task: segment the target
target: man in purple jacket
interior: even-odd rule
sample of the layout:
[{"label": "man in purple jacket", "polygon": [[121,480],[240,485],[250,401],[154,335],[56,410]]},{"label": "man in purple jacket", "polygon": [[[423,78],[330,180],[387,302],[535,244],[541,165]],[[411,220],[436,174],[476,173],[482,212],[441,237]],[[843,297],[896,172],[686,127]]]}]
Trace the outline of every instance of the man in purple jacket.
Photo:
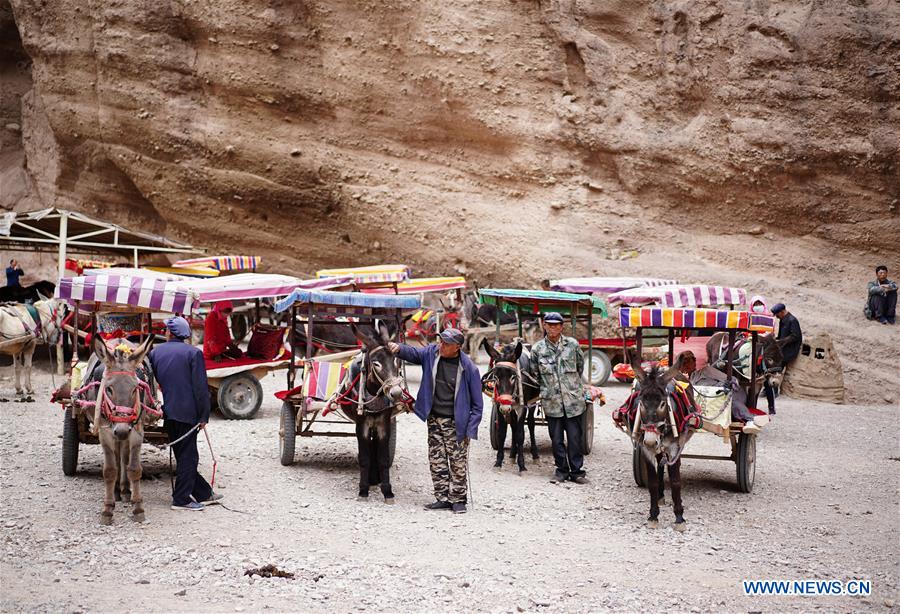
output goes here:
[{"label": "man in purple jacket", "polygon": [[164,427],[171,441],[182,440],[172,446],[176,461],[176,473],[173,496],[172,509],[178,510],[201,511],[207,505],[217,503],[223,496],[213,492],[211,486],[197,471],[199,456],[197,448],[198,429],[204,428],[209,419],[211,405],[203,351],[185,342],[191,335],[190,326],[184,318],[175,316],[166,321],[169,334],[169,340],[153,349],[149,356],[154,375],[163,394]]},{"label": "man in purple jacket", "polygon": [[427,423],[430,467],[436,501],[424,507],[430,510],[451,510],[455,513],[465,513],[467,498],[467,459],[469,440],[476,438],[483,411],[481,379],[478,368],[460,348],[465,339],[462,332],[450,327],[439,335],[438,342],[419,349],[403,344],[390,343],[388,349],[406,362],[422,365],[422,376],[414,410],[416,414]]}]

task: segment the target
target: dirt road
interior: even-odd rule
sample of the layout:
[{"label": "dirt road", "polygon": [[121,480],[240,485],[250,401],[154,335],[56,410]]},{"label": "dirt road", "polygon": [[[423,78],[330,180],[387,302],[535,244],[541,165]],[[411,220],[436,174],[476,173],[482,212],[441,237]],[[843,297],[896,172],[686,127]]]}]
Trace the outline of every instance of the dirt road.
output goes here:
[{"label": "dirt road", "polygon": [[[260,415],[252,422],[231,422],[214,417],[209,428],[219,459],[218,488],[234,512],[215,507],[196,513],[170,511],[167,455],[144,447],[146,524],[133,524],[120,504],[112,528],[97,524],[102,496],[99,446],[82,446],[78,477],[66,478],[61,472],[61,413],[49,403],[49,375],[37,374],[37,404],[0,403],[0,446],[2,611],[329,611],[381,610],[592,611],[601,610],[744,611],[893,609],[898,598],[898,446],[895,430],[900,414],[896,406],[836,406],[780,399],[778,416],[759,438],[756,486],[752,495],[736,493],[734,465],[730,462],[686,460],[684,464],[687,533],[673,532],[671,507],[664,508],[658,531],[644,528],[649,496],[632,482],[629,444],[605,413],[597,419],[594,453],[587,458],[590,485],[553,485],[547,429],[538,430],[541,460],[520,477],[511,464],[494,472],[486,420],[471,455],[474,504],[465,516],[421,510],[432,499],[427,468],[424,425],[414,416],[401,416],[393,481],[398,504],[385,506],[375,491],[366,503],[356,501],[355,441],[348,439],[300,440],[296,466],[284,467],[277,462],[278,402],[270,395],[284,380],[272,375],[263,382],[268,397]],[[742,594],[741,579],[806,579],[871,580],[871,597],[747,597]],[[296,575],[296,579],[250,579],[244,570],[271,563]],[[711,435],[692,439],[692,452],[727,453],[727,448]],[[626,387],[616,384],[605,388],[610,408],[624,399]],[[8,396],[12,386],[5,369],[0,390]],[[201,449],[202,469],[209,476],[209,456]]]}]

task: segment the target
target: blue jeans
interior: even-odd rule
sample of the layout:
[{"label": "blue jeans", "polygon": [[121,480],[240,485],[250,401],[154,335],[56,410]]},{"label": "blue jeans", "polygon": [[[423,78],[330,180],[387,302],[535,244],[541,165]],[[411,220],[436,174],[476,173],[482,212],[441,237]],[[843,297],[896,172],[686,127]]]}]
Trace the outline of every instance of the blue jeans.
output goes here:
[{"label": "blue jeans", "polygon": [[582,435],[582,416],[572,417],[547,418],[552,447],[556,468],[557,477],[571,479],[585,475],[583,468]]}]

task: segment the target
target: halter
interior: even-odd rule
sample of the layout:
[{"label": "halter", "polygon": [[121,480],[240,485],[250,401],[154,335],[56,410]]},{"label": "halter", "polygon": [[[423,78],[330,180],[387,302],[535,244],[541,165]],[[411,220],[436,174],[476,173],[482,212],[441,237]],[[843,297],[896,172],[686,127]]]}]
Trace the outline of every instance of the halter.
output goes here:
[{"label": "halter", "polygon": [[[151,417],[158,418],[162,416],[162,412],[159,408],[159,403],[154,397],[148,384],[139,378],[136,371],[105,371],[102,379],[88,384],[79,389],[72,394],[73,398],[77,397],[96,386],[100,388],[96,401],[87,401],[79,399],[75,401],[82,408],[96,408],[99,402],[101,414],[111,423],[127,423],[134,425],[139,421],[145,410]],[[136,390],[144,393],[144,398],[150,400],[150,405],[143,402],[139,393],[133,406],[115,405],[105,394],[107,375],[124,375],[133,377],[137,381]]]},{"label": "halter", "polygon": [[[404,405],[408,407],[414,403],[414,399],[409,393],[402,375],[386,379],[382,379],[376,370],[368,368],[369,354],[383,348],[389,356],[393,357],[384,345],[380,345],[367,352],[363,352],[363,358],[359,373],[350,383],[345,391],[334,398],[333,405],[339,404],[343,401],[357,404],[357,415],[381,413],[391,406]],[[383,398],[387,398],[387,392],[394,386],[400,387],[403,395],[400,401],[389,405],[387,404],[379,408],[374,407],[375,402]],[[378,391],[373,394],[368,393],[366,387],[370,374],[379,385]],[[350,396],[352,392],[358,386],[357,397],[354,399]]]},{"label": "halter", "polygon": [[[518,361],[502,361],[492,362],[490,368],[482,378],[482,387],[484,391],[489,391],[493,399],[504,413],[508,413],[513,407],[529,404],[525,398],[523,382],[526,376],[529,380],[529,384],[537,387],[537,383],[530,373],[522,371]],[[497,377],[496,371],[503,370],[513,371],[513,376],[516,386],[516,393],[511,400],[501,399],[497,389]]]}]

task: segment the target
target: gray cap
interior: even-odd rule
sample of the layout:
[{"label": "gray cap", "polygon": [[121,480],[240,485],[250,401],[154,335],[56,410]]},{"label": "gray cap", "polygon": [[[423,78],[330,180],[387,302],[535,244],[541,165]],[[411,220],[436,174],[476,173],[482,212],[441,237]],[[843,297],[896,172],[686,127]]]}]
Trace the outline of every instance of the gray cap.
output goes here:
[{"label": "gray cap", "polygon": [[465,340],[465,336],[459,329],[453,328],[448,328],[440,333],[440,337],[443,342],[451,344],[462,345]]},{"label": "gray cap", "polygon": [[557,312],[546,312],[543,317],[543,321],[546,323],[563,323],[564,320],[561,314]]},{"label": "gray cap", "polygon": [[771,311],[773,314],[777,314],[786,309],[785,305],[782,303],[777,303],[772,307]]}]

